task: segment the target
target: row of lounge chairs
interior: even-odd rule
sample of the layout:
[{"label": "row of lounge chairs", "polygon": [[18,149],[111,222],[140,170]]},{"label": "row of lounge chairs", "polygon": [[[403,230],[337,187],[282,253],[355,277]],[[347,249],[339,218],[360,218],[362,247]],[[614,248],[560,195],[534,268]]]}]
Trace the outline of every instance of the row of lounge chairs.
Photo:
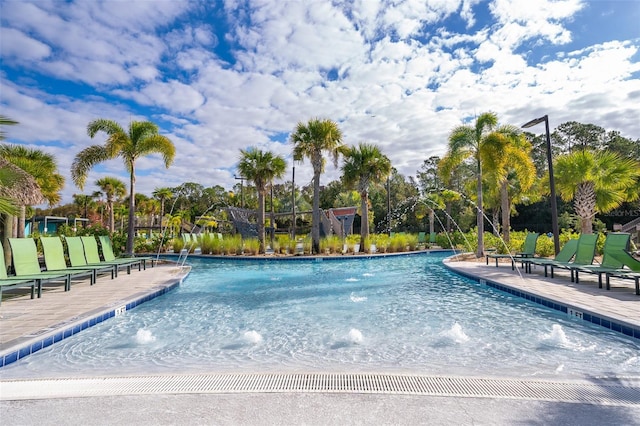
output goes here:
[{"label": "row of lounge chairs", "polygon": [[635,294],[640,296],[640,261],[629,252],[630,238],[630,233],[615,232],[607,234],[604,245],[602,258],[600,264],[594,264],[598,234],[581,234],[579,238],[568,241],[554,259],[535,257],[535,245],[538,237],[537,233],[529,233],[526,238],[523,252],[510,254],[490,254],[486,256],[487,266],[490,258],[495,258],[497,267],[499,258],[510,258],[513,270],[516,262],[520,262],[527,273],[531,273],[532,264],[544,267],[544,274],[547,278],[549,271],[553,279],[555,270],[561,269],[570,271],[572,282],[579,283],[581,273],[586,273],[598,275],[599,288],[603,288],[603,283],[608,291],[610,288],[610,277],[635,280]]},{"label": "row of lounge chairs", "polygon": [[[136,267],[140,270],[145,269],[148,261],[155,267],[155,259],[151,257],[116,258],[113,252],[111,241],[107,236],[99,236],[102,255],[101,259],[97,240],[94,236],[71,237],[63,237],[66,244],[66,252],[61,237],[48,237],[42,236],[40,240],[43,249],[45,269],[41,267],[35,240],[31,238],[9,238],[13,264],[14,275],[8,275],[4,259],[4,255],[0,255],[0,304],[3,288],[16,287],[30,287],[32,300],[36,295],[41,298],[43,284],[51,282],[64,283],[65,291],[71,291],[71,281],[89,278],[91,286],[96,282],[99,274],[110,274],[112,279],[116,278],[119,270],[125,268],[130,275],[132,267]],[[0,242],[0,252],[5,252]]]}]

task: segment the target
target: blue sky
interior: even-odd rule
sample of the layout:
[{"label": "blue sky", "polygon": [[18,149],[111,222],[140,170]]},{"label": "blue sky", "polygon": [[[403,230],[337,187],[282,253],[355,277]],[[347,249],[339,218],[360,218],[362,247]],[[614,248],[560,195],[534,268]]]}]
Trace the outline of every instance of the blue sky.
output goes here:
[{"label": "blue sky", "polygon": [[[447,135],[453,127],[485,111],[496,111],[501,123],[518,125],[548,113],[552,128],[568,120],[596,124],[635,139],[640,138],[640,1],[524,0],[340,0],[102,1],[36,1],[0,0],[0,113],[21,123],[6,129],[8,141],[42,149],[55,155],[66,181],[62,203],[70,202],[74,193],[81,193],[68,176],[73,157],[88,145],[105,142],[103,133],[90,140],[85,126],[95,118],[113,119],[125,126],[131,120],[152,120],[177,146],[176,162],[166,171],[159,156],[144,157],[137,164],[137,191],[149,195],[155,188],[195,181],[205,186],[220,185],[231,190],[240,150],[254,145],[287,158],[289,180],[293,164],[288,136],[298,122],[318,117],[337,121],[349,146],[362,142],[376,143],[401,173],[413,176],[427,157],[446,153]],[[121,160],[113,160],[91,171],[84,194],[97,190],[93,183],[103,176],[115,176],[129,182]],[[310,163],[296,164],[296,183],[309,184],[312,173]],[[337,178],[340,173],[329,164],[321,184]]]}]

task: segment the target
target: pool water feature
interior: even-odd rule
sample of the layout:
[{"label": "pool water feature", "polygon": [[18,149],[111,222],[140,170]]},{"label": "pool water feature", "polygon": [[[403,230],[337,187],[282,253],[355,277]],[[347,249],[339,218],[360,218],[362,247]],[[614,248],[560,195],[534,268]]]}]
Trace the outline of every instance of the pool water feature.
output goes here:
[{"label": "pool water feature", "polygon": [[358,373],[362,372],[543,378],[640,377],[640,344],[632,339],[626,339],[618,333],[587,324],[547,308],[487,287],[449,271],[441,264],[445,254],[422,254],[369,259],[271,261],[189,258],[193,268],[189,277],[176,290],[0,369],[2,379],[108,375],[233,372],[341,372]]}]

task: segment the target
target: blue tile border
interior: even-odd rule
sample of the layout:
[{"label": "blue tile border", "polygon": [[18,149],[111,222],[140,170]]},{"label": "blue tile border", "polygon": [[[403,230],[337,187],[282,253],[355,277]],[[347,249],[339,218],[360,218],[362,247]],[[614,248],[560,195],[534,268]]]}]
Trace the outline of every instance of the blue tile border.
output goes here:
[{"label": "blue tile border", "polygon": [[479,283],[484,284],[490,287],[544,306],[557,311],[570,315],[571,312],[576,313],[572,317],[581,318],[582,320],[608,329],[617,332],[626,337],[631,337],[635,339],[640,339],[640,328],[602,315],[587,311],[582,308],[573,306],[512,287],[487,279],[478,277],[474,275],[454,268],[444,262],[444,266],[449,270]]},{"label": "blue tile border", "polygon": [[[22,347],[9,349],[10,352],[0,356],[0,368],[17,361],[25,357],[73,335],[78,333],[85,329],[94,326],[125,311],[119,311],[122,307],[117,307],[84,319],[80,324],[67,325],[66,329],[50,330],[49,334],[34,341],[32,340]],[[188,274],[177,281],[166,284],[163,288],[154,287],[152,292],[127,303],[125,309],[129,310],[143,303],[163,295],[179,286],[184,280]]]},{"label": "blue tile border", "polygon": [[[189,254],[186,258],[210,259],[232,261],[262,261],[272,262],[311,261],[319,262],[328,261],[337,261],[380,258],[406,256],[427,255],[435,253],[451,253],[455,254],[455,250],[449,249],[431,249],[429,250],[421,250],[404,252],[384,253],[370,253],[337,255],[296,255],[272,256],[219,255]],[[179,259],[179,254],[165,254],[158,255],[162,259]]]}]

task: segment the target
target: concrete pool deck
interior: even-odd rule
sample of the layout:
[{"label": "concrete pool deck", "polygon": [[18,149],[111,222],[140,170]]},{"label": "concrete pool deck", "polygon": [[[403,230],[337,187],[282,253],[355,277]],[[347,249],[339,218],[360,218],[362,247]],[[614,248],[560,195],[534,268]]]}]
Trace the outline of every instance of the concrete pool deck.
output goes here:
[{"label": "concrete pool deck", "polygon": [[[636,378],[615,382],[580,381],[564,382],[497,380],[490,386],[523,386],[531,392],[480,390],[478,386],[465,382],[456,387],[461,378],[440,378],[451,381],[453,387],[445,391],[404,392],[395,389],[373,393],[356,389],[352,392],[318,391],[239,391],[233,388],[191,388],[179,378],[142,376],[134,377],[99,378],[87,383],[74,378],[47,381],[31,380],[0,380],[0,418],[3,424],[107,424],[119,422],[146,424],[526,424],[640,424],[640,380]],[[165,264],[143,271],[121,272],[116,280],[101,276],[93,287],[86,281],[73,284],[71,292],[64,292],[62,287],[49,287],[40,299],[31,300],[23,290],[20,296],[5,299],[0,306],[0,354],[5,354],[28,343],[110,311],[180,283],[189,271],[170,264]],[[632,281],[612,279],[612,290],[597,289],[597,276],[582,273],[580,284],[570,283],[567,271],[560,271],[554,279],[545,278],[539,269],[530,274],[511,270],[510,264],[486,265],[481,261],[448,262],[448,267],[464,274],[574,308],[580,313],[589,313],[640,329],[640,297],[634,294]],[[594,390],[586,395],[564,396],[568,390]],[[530,391],[536,386],[543,386],[545,392]],[[196,380],[206,381],[206,374]],[[163,383],[153,387],[148,383]]]}]

